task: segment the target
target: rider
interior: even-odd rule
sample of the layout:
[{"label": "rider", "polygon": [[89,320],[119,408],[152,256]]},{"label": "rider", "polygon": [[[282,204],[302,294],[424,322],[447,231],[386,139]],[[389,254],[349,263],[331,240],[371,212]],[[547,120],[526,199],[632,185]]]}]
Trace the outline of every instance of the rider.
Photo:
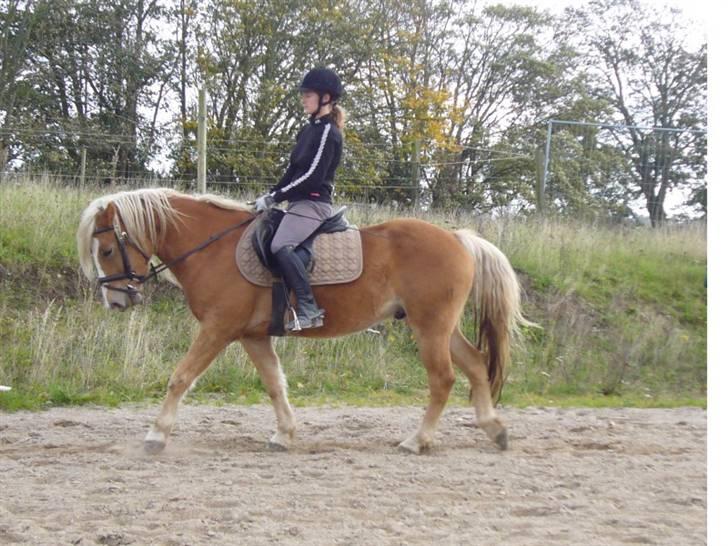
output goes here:
[{"label": "rider", "polygon": [[257,198],[255,204],[257,212],[268,209],[275,203],[288,201],[288,208],[271,242],[271,252],[275,256],[286,285],[296,293],[296,317],[285,326],[289,331],[323,326],[324,310],[319,308],[314,298],[305,267],[299,256],[294,252],[297,246],[307,239],[332,213],[332,197],[335,171],[341,159],[343,140],[342,131],[346,113],[336,104],[343,91],[341,81],[335,72],[326,68],[314,68],[305,75],[299,87],[304,112],[310,116],[308,124],[298,133],[288,168],[279,182],[268,193]]}]

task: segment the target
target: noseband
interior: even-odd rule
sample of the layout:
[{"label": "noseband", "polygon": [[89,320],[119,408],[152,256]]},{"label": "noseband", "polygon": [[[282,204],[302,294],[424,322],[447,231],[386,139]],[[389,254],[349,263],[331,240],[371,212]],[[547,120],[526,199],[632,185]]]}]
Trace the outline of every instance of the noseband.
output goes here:
[{"label": "noseband", "polygon": [[127,246],[131,246],[135,250],[144,258],[146,263],[149,263],[151,259],[136,243],[129,239],[127,232],[120,230],[117,225],[96,229],[93,233],[94,236],[113,230],[122,259],[124,271],[122,272],[97,278],[97,284],[110,290],[122,292],[132,297],[138,294],[138,290],[130,284],[123,288],[119,288],[112,286],[107,286],[112,282],[125,279],[143,284],[151,277],[157,274],[156,266],[152,266],[150,275],[138,275],[132,268],[128,253]]}]

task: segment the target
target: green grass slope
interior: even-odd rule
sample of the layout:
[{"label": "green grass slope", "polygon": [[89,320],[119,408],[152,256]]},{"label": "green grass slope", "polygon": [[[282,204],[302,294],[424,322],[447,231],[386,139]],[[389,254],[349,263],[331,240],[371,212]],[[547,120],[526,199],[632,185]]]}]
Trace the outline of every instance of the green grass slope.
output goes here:
[{"label": "green grass slope", "polygon": [[[674,406],[706,404],[706,241],[704,226],[676,226],[660,229],[609,227],[555,219],[532,218],[491,220],[467,215],[434,215],[419,213],[419,217],[448,228],[470,227],[494,243],[509,257],[525,288],[525,314],[542,328],[528,328],[516,350],[502,402],[509,404]],[[79,272],[75,247],[75,232],[80,211],[103,191],[29,182],[0,185],[0,384],[13,386],[13,391],[0,393],[0,410],[35,409],[50,405],[91,403],[112,404],[161,396],[176,361],[183,355],[197,327],[179,291],[167,284],[152,285],[147,304],[125,313],[107,312]],[[376,327],[377,332],[364,332],[344,338],[319,341],[278,339],[276,345],[289,381],[291,397],[297,404],[421,404],[427,399],[426,376],[409,329],[400,322],[389,321]],[[265,390],[241,347],[235,344],[223,353],[197,385],[193,398],[255,403],[265,398]],[[350,207],[350,220],[362,226],[398,216],[394,211],[362,205]],[[452,403],[467,404],[468,383],[459,373]],[[467,335],[473,331],[468,314],[462,324]]]}]

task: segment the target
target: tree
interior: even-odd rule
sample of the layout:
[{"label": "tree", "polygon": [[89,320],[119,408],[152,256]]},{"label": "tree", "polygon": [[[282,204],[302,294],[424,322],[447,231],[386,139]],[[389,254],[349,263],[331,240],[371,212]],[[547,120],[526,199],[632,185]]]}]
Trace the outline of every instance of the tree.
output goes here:
[{"label": "tree", "polygon": [[[24,132],[19,156],[28,167],[33,165],[65,173],[77,172],[81,148],[89,147],[89,161],[105,165],[109,176],[134,176],[146,170],[145,163],[153,151],[158,116],[171,74],[173,51],[169,41],[158,38],[158,25],[166,20],[166,11],[157,0],[121,0],[110,5],[96,0],[85,2],[74,0],[39,0],[26,3],[27,34],[22,69],[17,87],[22,84],[27,93],[23,104],[17,103],[6,119],[22,120],[22,126],[12,130]],[[100,139],[99,134],[112,134],[108,139]]]},{"label": "tree", "polygon": [[18,0],[3,0],[0,5],[0,61],[0,172],[5,170],[8,160],[13,158],[10,155],[10,146],[12,134],[11,129],[17,121],[18,110],[22,110],[22,105],[31,93],[27,80],[23,74],[27,69],[28,57],[27,50],[36,20],[34,15],[32,2],[22,2]]},{"label": "tree", "polygon": [[[199,53],[197,60],[197,77],[208,88],[208,165],[212,179],[250,185],[259,190],[274,183],[282,173],[295,135],[305,120],[301,112],[298,94],[298,85],[305,72],[314,66],[322,65],[334,67],[346,83],[346,105],[352,104],[352,95],[356,95],[356,74],[362,59],[370,53],[361,40],[365,35],[353,3],[326,1],[298,1],[224,0],[206,5],[200,14],[198,30]],[[349,155],[344,160],[348,178],[364,178],[362,166]],[[362,142],[356,122],[347,128],[347,143],[354,148]]]},{"label": "tree", "polygon": [[[509,202],[533,196],[534,167],[532,161],[524,161],[524,157],[534,157],[533,144],[527,134],[555,100],[564,93],[565,56],[559,44],[550,40],[550,16],[531,8],[521,7],[490,6],[480,11],[465,3],[464,8],[453,21],[453,37],[439,72],[449,75],[442,85],[452,97],[454,115],[450,117],[448,133],[454,145],[450,150],[443,150],[438,159],[444,165],[429,182],[435,196],[445,194],[444,202],[482,209],[504,206]],[[522,140],[513,138],[517,132]]]},{"label": "tree", "polygon": [[[652,226],[660,225],[666,218],[664,203],[668,191],[681,187],[694,191],[702,182],[705,172],[707,64],[705,44],[692,48],[686,41],[689,29],[678,11],[656,13],[645,9],[635,0],[592,0],[585,9],[567,9],[567,31],[584,51],[584,58],[593,93],[608,102],[612,109],[614,122],[631,126],[625,137],[617,132],[614,136],[623,151],[630,157],[632,174],[630,182],[635,194],[644,197]],[[680,131],[651,131],[652,126],[680,129]]]},{"label": "tree", "polygon": [[363,117],[370,128],[367,136],[389,153],[384,181],[392,186],[383,192],[391,198],[409,203],[420,193],[426,204],[436,207],[461,205],[482,207],[488,200],[487,170],[490,158],[483,149],[495,144],[504,128],[512,124],[524,123],[540,110],[554,75],[548,42],[537,38],[549,19],[532,9],[494,6],[484,8],[471,0],[423,0],[411,3],[364,1],[359,15],[360,27],[371,29],[370,38],[362,40],[370,47],[362,67],[360,79],[362,89],[357,117]]}]

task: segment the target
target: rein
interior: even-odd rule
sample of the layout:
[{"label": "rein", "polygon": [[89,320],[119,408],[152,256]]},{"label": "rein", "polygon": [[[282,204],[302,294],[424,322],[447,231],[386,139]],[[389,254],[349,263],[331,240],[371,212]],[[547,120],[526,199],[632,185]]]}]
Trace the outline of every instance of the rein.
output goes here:
[{"label": "rein", "polygon": [[138,290],[130,284],[125,288],[119,288],[105,285],[118,280],[125,279],[143,284],[150,279],[156,277],[160,273],[170,268],[222,238],[231,232],[252,222],[256,217],[256,215],[211,236],[204,242],[166,263],[151,264],[150,271],[147,275],[140,275],[131,268],[126,245],[132,246],[144,259],[148,264],[151,260],[151,256],[147,255],[137,244],[130,240],[127,232],[121,230],[118,225],[109,226],[96,229],[92,235],[96,235],[114,230],[118,247],[121,253],[124,271],[119,273],[98,278],[97,282],[99,286],[104,286],[108,289],[125,293],[131,297],[138,294]]}]

